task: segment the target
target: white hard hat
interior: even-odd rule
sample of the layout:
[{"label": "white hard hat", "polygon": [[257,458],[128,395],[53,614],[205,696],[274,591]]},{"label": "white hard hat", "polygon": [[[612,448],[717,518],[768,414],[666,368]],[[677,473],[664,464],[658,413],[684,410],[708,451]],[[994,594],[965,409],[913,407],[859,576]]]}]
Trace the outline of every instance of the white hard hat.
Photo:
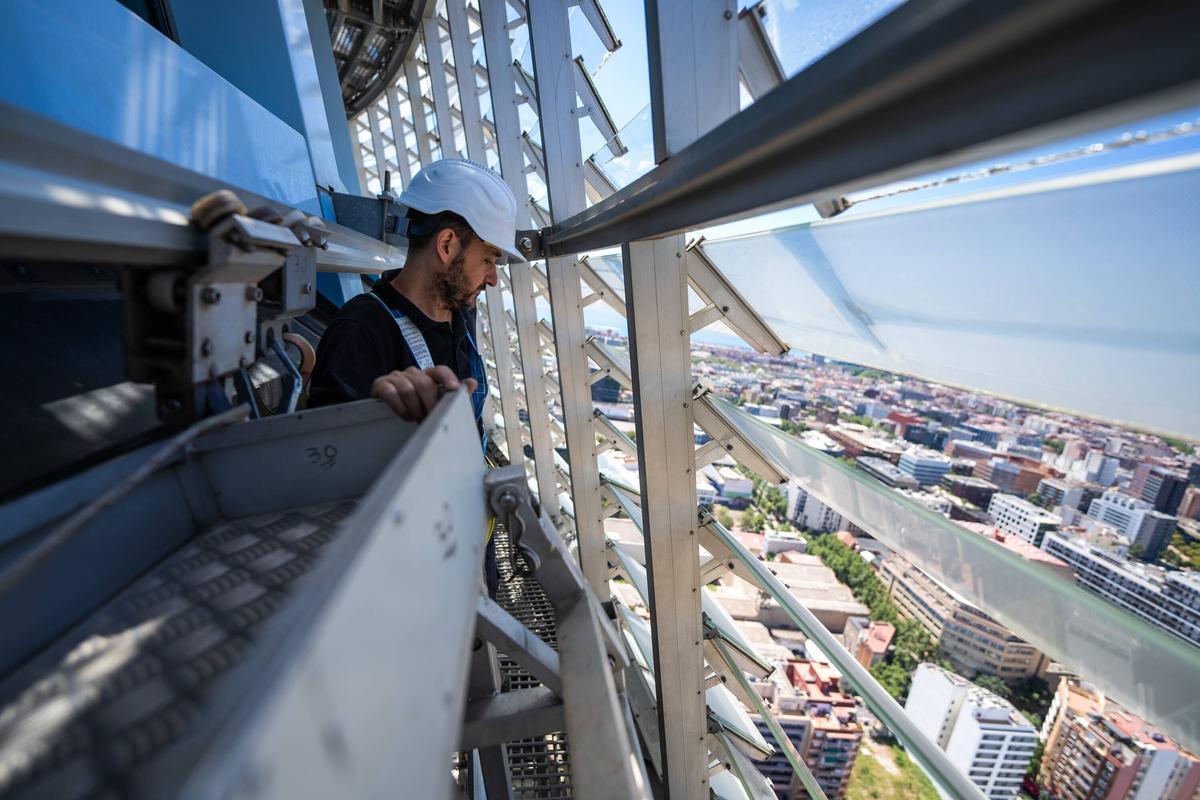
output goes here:
[{"label": "white hard hat", "polygon": [[449,158],[433,162],[416,174],[399,197],[398,202],[414,210],[431,215],[448,211],[464,218],[478,237],[518,261],[525,260],[515,246],[517,203],[512,191],[501,177],[483,165],[466,159]]}]

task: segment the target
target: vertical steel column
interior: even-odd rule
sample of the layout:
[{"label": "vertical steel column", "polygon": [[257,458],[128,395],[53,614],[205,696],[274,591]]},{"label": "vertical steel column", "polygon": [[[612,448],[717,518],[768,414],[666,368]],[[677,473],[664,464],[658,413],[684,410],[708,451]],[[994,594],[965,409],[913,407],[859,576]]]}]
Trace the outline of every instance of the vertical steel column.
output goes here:
[{"label": "vertical steel column", "polygon": [[[531,266],[527,263],[512,263],[509,269],[525,394],[525,405],[529,420],[530,435],[539,500],[553,519],[558,520],[559,509],[549,425],[549,417],[537,322]],[[519,203],[518,226],[529,225],[528,189],[521,146],[521,133],[514,79],[510,71],[513,59],[505,0],[481,0],[480,5],[482,27],[500,164],[503,176]]]},{"label": "vertical steel column", "polygon": [[526,396],[526,406],[529,423],[531,443],[534,451],[534,465],[540,503],[555,522],[559,522],[560,509],[555,475],[554,454],[550,438],[550,416],[548,407],[539,335],[536,328],[537,316],[530,265],[526,263],[514,263],[509,266]]},{"label": "vertical steel column", "polygon": [[396,86],[388,86],[386,92],[389,114],[392,127],[392,137],[396,152],[397,164],[403,187],[407,187],[411,179],[411,167],[403,124],[403,117],[400,111],[400,103]]},{"label": "vertical steel column", "polygon": [[347,119],[347,123],[352,146],[351,148],[360,184],[357,192],[367,192],[367,179],[363,159],[362,148],[359,139],[358,124],[355,118]]},{"label": "vertical steel column", "polygon": [[465,0],[445,0],[458,95],[466,145],[467,157],[482,164],[486,164],[486,156],[481,115],[479,105],[471,42],[469,38],[469,25],[466,11]]},{"label": "vertical steel column", "polygon": [[[581,281],[575,257],[559,257],[546,260],[568,452],[580,564],[590,585],[601,596],[606,596],[608,572],[599,491],[599,477],[583,319]],[[576,94],[576,66],[573,60],[567,6],[557,0],[530,0],[528,7],[530,33],[551,216],[555,219],[565,219],[586,209]]]},{"label": "vertical steel column", "polygon": [[427,121],[425,100],[420,88],[420,83],[418,69],[418,62],[415,56],[415,47],[404,65],[405,78],[407,91],[413,116],[413,122],[417,143],[418,156],[422,167],[428,165],[433,159],[429,138],[430,134]]},{"label": "vertical steel column", "polygon": [[441,154],[443,158],[456,156],[458,152],[453,133],[453,122],[446,80],[438,19],[436,13],[437,1],[427,3],[421,25],[427,61],[427,68],[431,84]]},{"label": "vertical steel column", "polygon": [[[462,115],[468,158],[486,165],[486,156],[481,117],[466,8],[466,0],[446,0],[446,6],[460,107]],[[523,455],[512,368],[511,352],[508,347],[507,329],[501,289],[497,286],[486,289],[490,333],[504,420],[506,448],[510,463],[522,463]]]},{"label": "vertical steel column", "polygon": [[510,463],[522,463],[524,459],[511,351],[509,345],[502,290],[497,286],[487,288],[486,293],[490,335],[497,374],[496,378],[501,394],[501,408],[504,421],[506,449]]},{"label": "vertical steel column", "polygon": [[388,168],[385,153],[385,149],[378,119],[376,106],[372,104],[365,109],[367,116],[372,142],[372,147],[376,162],[376,174],[380,185],[379,192],[383,189],[385,172]]},{"label": "vertical steel column", "polygon": [[[656,673],[664,678],[658,682],[658,710],[664,780],[670,798],[700,797],[709,795],[700,571],[697,533],[695,459],[691,400],[690,333],[684,236],[675,236],[657,240],[627,243],[622,250],[638,437],[637,442]],[[688,0],[648,0],[646,8],[652,118],[656,161],[661,162],[738,110],[736,4],[731,0],[696,4]]]}]

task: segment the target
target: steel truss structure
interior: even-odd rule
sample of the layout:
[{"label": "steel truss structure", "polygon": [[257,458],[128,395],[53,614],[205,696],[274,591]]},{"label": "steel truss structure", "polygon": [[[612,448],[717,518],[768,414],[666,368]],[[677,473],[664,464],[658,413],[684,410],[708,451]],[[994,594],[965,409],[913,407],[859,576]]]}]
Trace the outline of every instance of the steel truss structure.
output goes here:
[{"label": "steel truss structure", "polygon": [[[470,429],[463,397],[443,406],[407,440],[412,462],[482,486],[450,525],[437,514],[463,499],[395,462],[371,489],[362,473],[390,462],[357,464],[353,491],[315,501],[353,495],[359,546],[388,549],[386,533],[406,523],[395,498],[424,492],[447,557],[406,562],[423,581],[405,596],[381,594],[385,575],[344,583],[350,561],[325,569],[325,594],[293,612],[314,625],[276,649],[301,656],[254,724],[260,736],[240,756],[224,745],[209,752],[191,792],[236,788],[255,796],[343,790],[338,752],[382,766],[358,773],[362,792],[385,791],[399,745],[414,796],[441,796],[451,750],[473,751],[461,767],[471,797],[549,797],[566,786],[577,797],[765,797],[771,790],[751,762],[781,748],[812,798],[825,794],[749,682],[771,671],[703,587],[730,571],[767,593],[834,664],[944,793],[961,799],[983,796],[767,567],[696,504],[695,473],[725,455],[772,483],[795,480],[1020,634],[1192,748],[1200,747],[1200,710],[1193,693],[1200,657],[1170,636],[1064,582],[1027,571],[1008,554],[749,418],[696,383],[691,373],[691,334],[719,322],[759,352],[778,355],[807,342],[785,340],[723,270],[716,243],[685,235],[706,225],[809,201],[827,218],[847,209],[846,194],[1198,103],[1200,8],[1188,2],[911,0],[797,75],[787,77],[763,24],[763,4],[740,10],[733,1],[648,0],[646,9],[654,167],[623,187],[581,148],[580,122],[588,119],[616,155],[628,148],[570,34],[574,6],[609,55],[621,46],[598,0],[429,0],[408,55],[373,102],[347,122],[362,187],[388,201],[420,168],[441,157],[464,156],[497,169],[521,202],[519,246],[531,262],[509,264],[481,306],[481,335],[493,394],[485,423],[511,463],[489,474],[469,469]],[[0,235],[3,256],[178,267],[204,261],[215,246],[188,224],[190,202],[226,184],[52,124],[17,108],[4,108]],[[409,626],[419,658],[384,649],[356,620],[376,597],[416,607],[479,573],[474,535],[487,514],[502,520],[503,552],[539,565],[501,601],[457,596],[442,625]],[[374,274],[403,263],[403,249],[331,223],[307,256],[315,272]],[[365,686],[398,685],[426,703],[431,731],[381,715],[370,693],[337,695],[338,708],[306,711],[301,698],[332,669]],[[320,415],[257,422],[259,435],[231,433],[200,449],[204,460],[222,444],[257,447],[272,424],[290,436],[355,436]],[[606,376],[634,394],[636,443],[592,405],[591,386]],[[628,319],[631,352],[624,354],[584,331],[584,309],[601,302]],[[604,473],[597,459],[610,449],[639,457],[639,484],[629,486]],[[56,521],[43,502],[6,510],[31,536]],[[618,513],[631,518],[643,544],[631,549],[606,533],[605,520]],[[273,787],[260,779],[298,752],[314,766]],[[614,577],[631,584],[649,611],[648,622],[612,596]],[[1184,409],[1168,422],[1174,432],[1200,434],[1200,418]],[[1057,614],[1052,618],[1000,593],[1015,586]],[[50,189],[66,185],[84,196],[122,200],[74,205]],[[606,269],[592,250],[619,246],[621,269]],[[213,512],[194,477],[184,488],[189,504]],[[291,208],[238,190],[243,199],[285,215]],[[831,312],[869,329],[848,301]],[[775,744],[760,736],[748,713],[768,719]],[[28,650],[42,644],[28,625],[14,631]],[[435,459],[430,448],[442,440],[461,460]],[[374,430],[386,424],[360,407],[348,407]],[[359,654],[351,665],[328,660],[332,652]],[[1079,408],[1105,417],[1108,407]]]},{"label": "steel truss structure", "polygon": [[[690,334],[719,320],[759,352],[783,353],[788,347],[723,274],[702,238],[685,243],[679,233],[696,227],[811,199],[836,210],[838,198],[855,190],[1173,108],[1194,100],[1195,65],[1176,57],[1197,20],[1186,4],[1163,3],[1152,14],[1131,4],[1083,3],[1051,9],[1042,4],[985,5],[909,3],[808,70],[787,80],[762,26],[763,8],[731,9],[704,4],[657,2],[647,8],[656,169],[630,185],[600,187],[594,160],[580,160],[573,116],[577,102],[594,120],[600,99],[591,81],[573,75],[561,21],[539,22],[539,3],[529,4],[534,70],[514,64],[511,78],[489,85],[499,135],[486,146],[498,149],[501,171],[523,198],[527,174],[549,183],[549,209],[530,204],[552,278],[534,266],[529,281],[515,279],[529,267],[515,265],[504,294],[515,309],[526,392],[535,380],[551,388],[549,408],[563,415],[566,436],[545,431],[532,449],[535,465],[554,460],[545,443],[568,443],[566,464],[558,462],[556,487],[570,488],[573,508],[582,512],[599,489],[606,499],[605,517],[621,510],[644,525],[653,659],[672,675],[671,691],[655,702],[659,740],[650,755],[669,794],[687,797],[708,779],[708,750],[723,764],[720,743],[709,738],[699,690],[714,650],[704,648],[696,590],[706,581],[698,559],[734,557],[695,517],[694,470],[727,453],[774,483],[792,479],[796,471],[748,436],[744,425],[693,388],[688,357]],[[595,473],[596,435],[610,448],[634,449],[576,390],[582,367],[589,382],[607,375],[635,394],[641,486],[618,489]],[[944,790],[969,797],[975,789],[928,746],[876,684],[830,643],[845,674]],[[579,331],[579,309],[596,301],[608,304],[630,320],[631,353],[627,357],[593,338],[582,344],[566,328]],[[1119,28],[1135,32],[1122,40],[1119,62],[1130,65],[1119,80],[1098,79],[1099,53]],[[586,574],[595,567],[594,510],[576,516],[577,548]],[[623,280],[618,283],[589,264],[588,250],[622,245]],[[541,125],[512,138],[512,103],[529,103]],[[548,293],[555,325],[521,326]],[[824,643],[824,630],[785,597],[799,627]],[[1035,643],[1056,638],[1036,626],[1005,620]],[[524,5],[512,4],[505,30],[522,31]],[[713,438],[696,453],[691,442],[692,421]],[[757,103],[737,114],[739,83]],[[682,70],[694,51],[707,54],[702,64]],[[502,13],[484,1],[498,32]],[[689,314],[688,288],[703,302]],[[505,56],[492,39],[488,62]],[[582,183],[591,206],[580,210]],[[838,492],[825,500],[846,509]],[[551,478],[538,475],[543,497]],[[557,374],[542,374],[542,356]],[[778,589],[751,575],[769,594]],[[595,431],[580,432],[587,417]],[[1159,705],[1155,720],[1171,712]],[[450,110],[454,120],[472,115]],[[534,347],[538,360],[523,358]]]}]

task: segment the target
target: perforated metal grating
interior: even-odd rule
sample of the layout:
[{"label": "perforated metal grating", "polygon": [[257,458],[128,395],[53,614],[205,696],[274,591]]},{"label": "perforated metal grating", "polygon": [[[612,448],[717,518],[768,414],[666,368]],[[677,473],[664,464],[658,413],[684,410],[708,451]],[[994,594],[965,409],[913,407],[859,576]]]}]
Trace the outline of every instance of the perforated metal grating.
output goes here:
[{"label": "perforated metal grating", "polygon": [[[296,580],[311,568],[320,549],[338,534],[340,524],[355,508],[354,502],[345,501],[222,523],[195,538],[100,609],[3,687],[3,697],[11,698],[0,711],[0,796],[61,798],[133,796],[148,793],[139,781],[154,760],[198,728],[220,679],[243,659],[269,618],[283,606]],[[20,684],[25,674],[44,676],[30,684]]]},{"label": "perforated metal grating", "polygon": [[[540,737],[509,743],[507,747],[508,761],[513,781],[513,800],[549,800],[573,797],[569,748],[565,732],[556,732]],[[498,564],[501,580],[496,600],[511,615],[557,651],[556,621],[553,607],[536,579],[514,575],[511,560],[513,550],[507,531],[498,525],[495,535]],[[534,687],[541,684],[512,660],[500,652],[499,665],[508,690]]]}]

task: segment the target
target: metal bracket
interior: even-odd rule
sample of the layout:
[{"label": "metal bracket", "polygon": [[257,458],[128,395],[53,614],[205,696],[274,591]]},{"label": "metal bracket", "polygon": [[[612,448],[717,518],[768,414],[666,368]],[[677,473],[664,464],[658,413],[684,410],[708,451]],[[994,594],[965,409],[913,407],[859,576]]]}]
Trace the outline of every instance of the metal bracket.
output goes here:
[{"label": "metal bracket", "polygon": [[397,245],[405,242],[405,231],[402,223],[403,215],[397,211],[399,207],[387,189],[377,197],[367,197],[359,195],[343,193],[331,193],[335,218],[339,224],[391,245]]},{"label": "metal bracket", "polygon": [[517,248],[528,262],[545,258],[545,253],[543,247],[542,230],[538,229],[517,230],[516,241]]}]

